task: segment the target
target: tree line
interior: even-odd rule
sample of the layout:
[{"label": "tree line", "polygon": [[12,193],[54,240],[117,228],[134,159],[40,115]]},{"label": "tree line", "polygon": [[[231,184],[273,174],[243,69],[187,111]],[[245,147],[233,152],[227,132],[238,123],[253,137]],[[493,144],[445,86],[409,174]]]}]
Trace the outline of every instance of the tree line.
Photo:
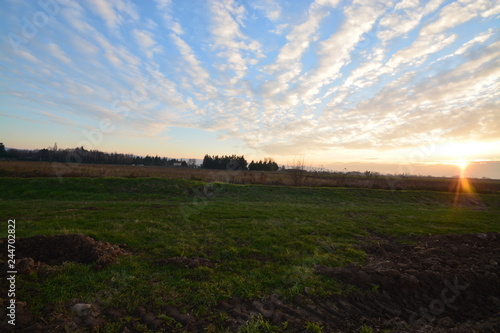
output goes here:
[{"label": "tree line", "polygon": [[248,164],[246,160],[242,154],[242,156],[230,155],[219,156],[217,155],[212,156],[208,155],[205,155],[202,163],[201,168],[209,169],[230,170],[248,170]]},{"label": "tree line", "polygon": [[273,159],[269,158],[265,158],[264,161],[260,160],[257,162],[252,161],[249,165],[249,170],[262,171],[276,171],[280,170],[278,165]]},{"label": "tree line", "polygon": [[113,164],[155,166],[172,166],[176,165],[185,166],[194,166],[194,160],[185,161],[176,159],[170,159],[165,157],[153,156],[138,156],[131,154],[115,153],[108,153],[96,150],[87,150],[83,147],[72,148],[68,149],[58,149],[57,144],[52,147],[35,150],[24,150],[12,149],[6,150],[4,145],[0,142],[0,158],[12,159],[26,161],[43,161],[50,162],[73,163]]},{"label": "tree line", "polygon": [[[110,164],[133,165],[156,166],[173,166],[196,167],[196,160],[192,159],[186,161],[173,158],[171,159],[165,157],[153,156],[138,156],[131,154],[115,153],[108,153],[97,150],[88,150],[83,147],[64,149],[59,149],[55,143],[53,147],[35,150],[6,149],[3,143],[0,143],[0,158],[27,161],[41,161],[50,162],[73,163]],[[232,170],[269,171],[275,171],[279,170],[278,164],[271,158],[267,158],[256,162],[252,160],[250,165],[242,154],[241,156],[233,155],[213,156],[206,154],[200,167],[207,169]]]},{"label": "tree line", "polygon": [[219,156],[217,155],[212,156],[207,154],[204,158],[201,167],[207,169],[232,170],[239,170],[262,171],[275,171],[279,170],[279,166],[273,159],[269,158],[255,162],[252,160],[250,164],[248,164],[244,156],[230,155]]}]

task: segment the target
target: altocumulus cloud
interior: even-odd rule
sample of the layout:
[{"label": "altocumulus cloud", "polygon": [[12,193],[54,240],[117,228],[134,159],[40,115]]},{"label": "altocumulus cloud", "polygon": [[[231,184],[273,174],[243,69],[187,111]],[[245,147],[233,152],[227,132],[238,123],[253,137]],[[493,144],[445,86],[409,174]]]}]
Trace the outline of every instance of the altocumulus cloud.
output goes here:
[{"label": "altocumulus cloud", "polygon": [[[201,1],[159,0],[152,2],[122,0],[98,1],[12,1],[4,1],[0,15],[1,43],[1,98],[3,119],[26,119],[47,121],[68,127],[89,126],[103,118],[112,119],[121,128],[115,135],[132,135],[162,138],[170,127],[198,129],[217,132],[221,138],[239,138],[247,148],[274,154],[293,155],[349,149],[387,151],[419,146],[426,143],[431,135],[435,142],[500,140],[499,69],[500,42],[498,42],[500,2],[495,0],[453,1],[436,0],[426,1],[339,1],[212,0]],[[127,116],[116,112],[117,101],[129,102]]]}]

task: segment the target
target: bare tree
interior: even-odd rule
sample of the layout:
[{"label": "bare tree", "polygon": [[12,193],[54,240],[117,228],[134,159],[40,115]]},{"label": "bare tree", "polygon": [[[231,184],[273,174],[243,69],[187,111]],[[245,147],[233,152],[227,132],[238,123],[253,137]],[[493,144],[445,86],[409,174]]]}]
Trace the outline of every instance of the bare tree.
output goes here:
[{"label": "bare tree", "polygon": [[291,174],[292,180],[294,185],[297,186],[301,186],[306,185],[309,175],[305,165],[304,158],[299,159],[294,159],[291,164],[292,168],[288,170]]}]

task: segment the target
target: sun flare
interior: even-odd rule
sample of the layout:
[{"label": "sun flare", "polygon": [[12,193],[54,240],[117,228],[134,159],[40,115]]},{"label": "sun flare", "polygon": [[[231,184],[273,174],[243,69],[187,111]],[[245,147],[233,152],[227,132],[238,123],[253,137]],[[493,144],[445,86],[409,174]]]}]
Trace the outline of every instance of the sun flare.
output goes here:
[{"label": "sun flare", "polygon": [[467,161],[463,160],[459,160],[461,161],[456,162],[456,165],[461,169],[459,170],[464,171],[467,167],[468,164]]}]

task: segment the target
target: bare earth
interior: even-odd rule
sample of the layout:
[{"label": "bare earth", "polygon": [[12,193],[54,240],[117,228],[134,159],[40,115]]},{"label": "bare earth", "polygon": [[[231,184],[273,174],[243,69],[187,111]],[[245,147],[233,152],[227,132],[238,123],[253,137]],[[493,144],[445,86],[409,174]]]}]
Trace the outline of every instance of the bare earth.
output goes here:
[{"label": "bare earth", "polygon": [[[336,268],[320,266],[316,267],[316,272],[358,287],[358,291],[349,296],[333,296],[322,298],[307,295],[297,296],[292,300],[282,300],[276,295],[270,295],[262,300],[242,300],[233,298],[219,304],[213,311],[227,313],[226,329],[237,331],[251,316],[260,314],[276,326],[288,321],[287,332],[303,332],[307,322],[320,322],[327,331],[354,332],[364,325],[380,330],[402,332],[500,332],[500,234],[495,233],[464,235],[443,235],[420,237],[416,245],[403,245],[390,238],[372,235],[361,240],[360,247],[370,255],[364,267],[356,264]],[[38,236],[16,240],[16,264],[19,274],[29,274],[39,270],[51,275],[50,267],[71,261],[93,265],[96,270],[113,264],[118,256],[127,254],[122,247],[98,241],[81,234],[53,236]],[[44,318],[53,318],[52,322],[37,321],[29,310],[29,304],[18,301],[17,306],[17,331],[31,332],[50,331],[54,332],[85,331],[103,327],[126,316],[136,318],[123,326],[123,332],[133,332],[139,323],[145,324],[151,329],[169,331],[174,328],[168,323],[152,314],[146,303],[131,313],[122,308],[104,308],[99,304],[92,304],[88,312],[77,314],[75,310],[81,300],[75,299],[67,304],[67,312],[55,316],[49,306],[45,309]],[[199,318],[182,313],[168,304],[162,311],[183,325],[185,331],[200,332],[211,323],[209,318]],[[200,266],[216,267],[217,263],[201,258],[176,257],[159,260],[158,265],[177,265],[188,269]],[[6,304],[4,299],[2,306],[2,320],[0,327],[2,331],[12,329],[8,324],[4,313]],[[4,275],[7,270],[7,251],[1,251],[0,263]],[[6,249],[6,239],[0,239],[0,246]]]}]

